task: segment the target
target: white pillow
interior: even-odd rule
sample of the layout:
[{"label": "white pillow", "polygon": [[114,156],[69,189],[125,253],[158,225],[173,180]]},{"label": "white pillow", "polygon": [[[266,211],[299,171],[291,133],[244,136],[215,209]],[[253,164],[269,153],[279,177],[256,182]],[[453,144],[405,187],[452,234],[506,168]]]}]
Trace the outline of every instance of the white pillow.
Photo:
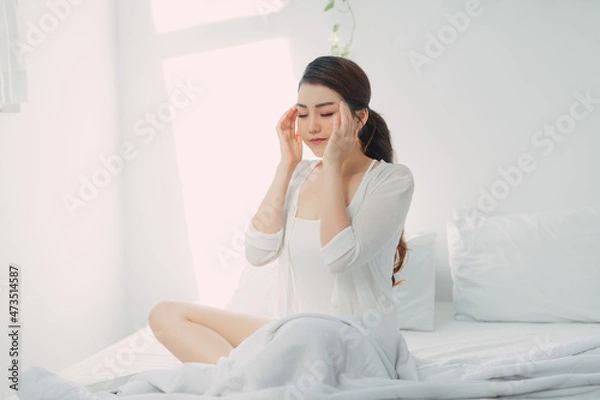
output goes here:
[{"label": "white pillow", "polygon": [[453,280],[453,300],[456,311],[455,318],[459,320],[543,322],[600,322],[600,217],[592,207],[573,210],[554,210],[525,214],[502,215],[498,214],[486,215],[474,209],[455,210],[455,219],[447,223],[447,235],[451,272]]},{"label": "white pillow", "polygon": [[435,266],[433,257],[436,237],[436,233],[420,233],[406,237],[408,252],[406,263],[403,268],[396,276],[396,282],[404,278],[404,282],[393,289],[398,309],[397,318],[400,329],[427,331],[432,331],[434,327],[435,281]]},{"label": "white pillow", "polygon": [[[393,288],[398,308],[397,316],[401,329],[420,330],[429,331],[433,330],[434,320],[435,268],[433,260],[436,233],[418,233],[406,237],[406,242],[409,249],[405,266],[396,276],[396,282],[404,278],[405,282]],[[276,317],[277,293],[277,262],[273,262],[264,266],[257,267],[246,264],[243,269],[238,288],[227,305],[225,309],[256,315],[271,317]]]}]

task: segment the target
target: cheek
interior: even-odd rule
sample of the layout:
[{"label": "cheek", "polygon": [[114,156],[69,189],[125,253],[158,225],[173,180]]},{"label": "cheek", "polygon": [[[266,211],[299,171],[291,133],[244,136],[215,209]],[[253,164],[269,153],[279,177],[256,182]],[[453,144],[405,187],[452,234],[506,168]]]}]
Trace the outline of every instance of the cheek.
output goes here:
[{"label": "cheek", "polygon": [[321,122],[321,130],[325,135],[330,136],[333,130],[333,117],[327,117],[329,118],[324,118]]},{"label": "cheek", "polygon": [[331,133],[333,129],[333,126],[334,118],[337,116],[333,115],[335,116],[328,117],[326,121],[324,121],[323,126],[329,134],[330,133]]},{"label": "cheek", "polygon": [[307,131],[308,129],[308,125],[306,119],[298,119],[297,122],[297,126],[299,133],[303,133]]}]

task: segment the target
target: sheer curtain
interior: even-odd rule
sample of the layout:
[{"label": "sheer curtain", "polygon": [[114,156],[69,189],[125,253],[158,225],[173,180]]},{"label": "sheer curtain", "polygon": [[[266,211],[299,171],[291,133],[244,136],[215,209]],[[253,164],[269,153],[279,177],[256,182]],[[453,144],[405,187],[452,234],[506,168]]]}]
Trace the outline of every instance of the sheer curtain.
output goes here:
[{"label": "sheer curtain", "polygon": [[17,25],[17,0],[0,0],[0,112],[19,112],[20,108],[20,103],[27,100],[26,95],[27,90],[26,83],[26,77],[23,59],[20,49],[25,46],[19,39]]}]

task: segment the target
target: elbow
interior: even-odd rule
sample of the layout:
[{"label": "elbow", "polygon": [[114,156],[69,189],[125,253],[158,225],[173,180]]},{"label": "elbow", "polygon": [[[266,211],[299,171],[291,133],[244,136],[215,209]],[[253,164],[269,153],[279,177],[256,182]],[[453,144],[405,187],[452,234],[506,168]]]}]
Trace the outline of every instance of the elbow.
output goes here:
[{"label": "elbow", "polygon": [[256,267],[260,267],[265,265],[267,263],[261,260],[259,260],[248,258],[247,259],[248,263],[252,266]]},{"label": "elbow", "polygon": [[357,258],[358,253],[357,249],[358,248],[354,247],[348,251],[348,252],[334,260],[325,260],[326,267],[331,274],[337,274],[346,272],[350,271],[354,269],[359,265],[357,261],[358,257]]},{"label": "elbow", "polygon": [[260,267],[265,265],[272,261],[277,257],[278,253],[277,251],[256,251],[256,249],[246,248],[245,255],[246,255],[246,259],[251,266]]},{"label": "elbow", "polygon": [[356,239],[352,226],[350,225],[341,231],[324,246],[321,247],[321,252],[323,256],[324,262],[329,272],[335,274],[345,272],[352,269],[356,266],[361,249],[359,243]]},{"label": "elbow", "polygon": [[341,265],[336,263],[334,264],[328,264],[327,267],[328,271],[333,275],[336,275],[341,273],[345,271],[345,267]]},{"label": "elbow", "polygon": [[246,259],[251,266],[258,267],[264,266],[266,264],[271,260],[263,258],[246,257]]}]

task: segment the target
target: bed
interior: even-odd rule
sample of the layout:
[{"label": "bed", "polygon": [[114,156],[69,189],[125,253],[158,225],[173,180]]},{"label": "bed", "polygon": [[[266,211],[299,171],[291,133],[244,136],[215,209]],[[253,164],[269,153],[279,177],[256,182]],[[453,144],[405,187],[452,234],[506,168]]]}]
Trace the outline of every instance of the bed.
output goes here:
[{"label": "bed", "polygon": [[[600,241],[600,219],[593,208],[522,214],[500,215],[483,215],[472,209],[458,210],[447,226],[449,257],[453,282],[453,300],[434,302],[433,284],[435,235],[425,233],[409,236],[408,245],[413,251],[399,277],[407,282],[397,290],[398,319],[404,328],[385,331],[391,341],[396,340],[397,354],[410,354],[411,359],[396,357],[398,379],[379,379],[375,376],[350,382],[343,393],[338,393],[330,386],[322,386],[320,392],[303,392],[296,398],[361,399],[407,398],[416,399],[463,399],[470,398],[543,399],[547,398],[600,399],[600,294],[597,288],[600,277],[597,246]],[[147,326],[111,346],[61,372],[60,378],[73,383],[72,388],[83,387],[93,393],[104,393],[117,390],[139,373],[148,379],[141,383],[174,389],[184,376],[193,380],[209,368],[194,370],[191,365],[182,364],[159,343]],[[247,312],[248,298],[256,299],[252,307],[262,310],[273,299],[263,298],[262,306],[256,294],[274,292],[257,286],[273,271],[252,269],[228,308]],[[280,392],[250,392],[238,399],[283,398]],[[224,361],[214,370],[229,373],[234,369]],[[364,352],[363,359],[377,359],[380,354]],[[266,374],[273,372],[267,363],[262,372]],[[217,397],[195,396],[182,398],[208,399]],[[296,341],[310,341],[306,333]],[[411,374],[418,374],[403,380],[401,373]],[[303,353],[297,350],[293,357],[303,358]],[[280,352],[274,351],[272,361],[276,361]],[[262,343],[252,336],[251,345]],[[387,339],[378,339],[385,347]]]},{"label": "bed", "polygon": [[[600,323],[539,323],[458,321],[454,318],[455,312],[452,302],[436,302],[434,329],[429,332],[401,330],[409,350],[419,361],[422,370],[466,358],[516,351],[524,357],[530,352],[543,352],[554,343],[591,337],[600,337]],[[135,374],[142,371],[166,369],[182,365],[179,361],[154,339],[148,325],[103,350],[60,372],[60,376],[78,385],[84,386],[93,392],[114,390],[126,382]],[[569,397],[583,399],[600,399],[600,386],[586,389],[582,393]],[[534,398],[544,398],[541,394]]]}]

